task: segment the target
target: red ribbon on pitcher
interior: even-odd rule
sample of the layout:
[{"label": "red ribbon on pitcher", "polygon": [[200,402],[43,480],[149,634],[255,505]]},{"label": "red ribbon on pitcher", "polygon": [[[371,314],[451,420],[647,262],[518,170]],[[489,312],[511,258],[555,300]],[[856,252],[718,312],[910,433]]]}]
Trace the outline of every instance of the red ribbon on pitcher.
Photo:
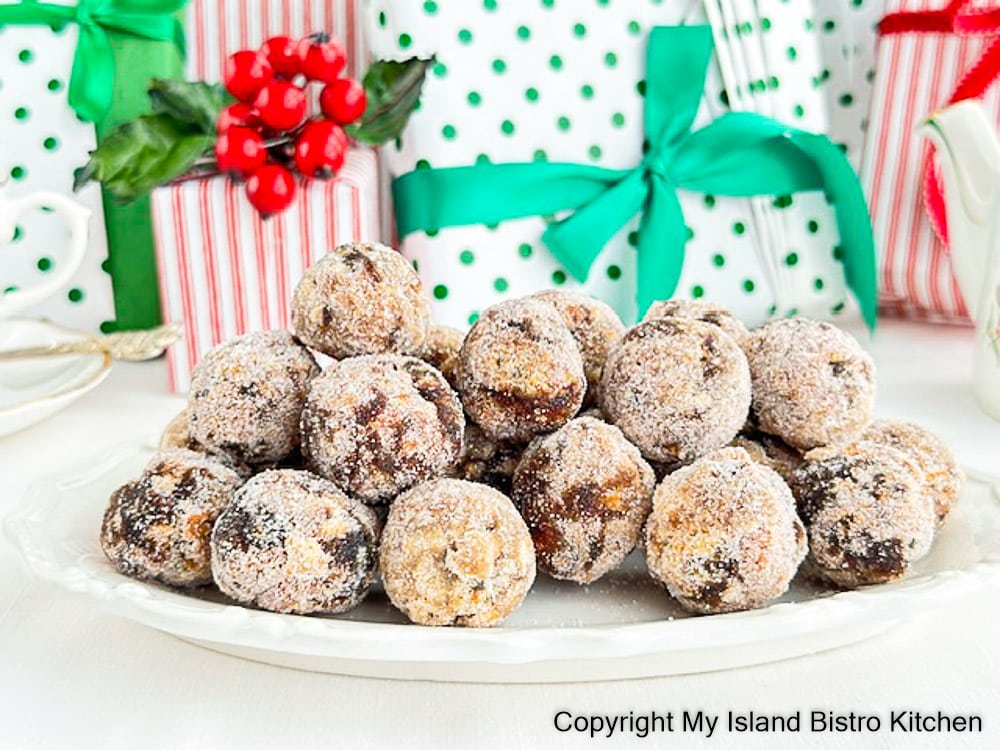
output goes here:
[{"label": "red ribbon on pitcher", "polygon": [[[879,36],[915,33],[989,37],[994,38],[970,69],[965,72],[949,99],[940,106],[945,106],[967,99],[980,97],[991,85],[1000,79],[1000,7],[975,7],[970,0],[953,0],[942,10],[913,11],[892,13],[883,17],[878,26]],[[931,151],[924,170],[923,193],[928,214],[935,232],[944,244],[948,244],[947,223],[943,190]]]}]

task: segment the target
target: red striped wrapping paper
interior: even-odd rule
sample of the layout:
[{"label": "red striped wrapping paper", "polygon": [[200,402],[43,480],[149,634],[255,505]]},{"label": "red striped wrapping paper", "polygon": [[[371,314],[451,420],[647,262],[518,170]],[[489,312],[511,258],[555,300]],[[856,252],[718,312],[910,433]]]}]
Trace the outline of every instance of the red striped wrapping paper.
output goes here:
[{"label": "red striped wrapping paper", "polygon": [[[924,117],[947,103],[963,75],[972,68],[995,37],[931,33],[905,33],[882,36],[879,41],[870,121],[862,167],[862,182],[868,195],[878,251],[881,306],[884,313],[940,322],[961,322],[968,315],[953,274],[947,250],[935,234],[923,201],[923,177],[931,148],[915,130]],[[948,0],[890,0],[885,12],[943,10]],[[994,84],[981,98],[1000,123],[1000,85]],[[971,7],[996,7],[996,0],[973,0]]]},{"label": "red striped wrapping paper", "polygon": [[306,267],[337,245],[349,242],[379,239],[378,173],[374,151],[353,148],[338,175],[330,181],[301,180],[298,194],[290,209],[264,222],[248,202],[243,187],[222,176],[186,181],[154,190],[152,204],[164,322],[181,323],[185,338],[169,350],[167,356],[171,391],[184,392],[189,388],[191,373],[200,356],[218,343],[247,332],[289,327],[291,295]]},{"label": "red striped wrapping paper", "polygon": [[310,33],[324,31],[341,40],[348,50],[348,73],[358,76],[365,71],[368,57],[357,0],[190,0],[187,12],[187,40],[188,44],[187,77],[193,80],[220,81],[226,57],[237,50],[257,47],[269,37],[283,34],[298,38]]}]

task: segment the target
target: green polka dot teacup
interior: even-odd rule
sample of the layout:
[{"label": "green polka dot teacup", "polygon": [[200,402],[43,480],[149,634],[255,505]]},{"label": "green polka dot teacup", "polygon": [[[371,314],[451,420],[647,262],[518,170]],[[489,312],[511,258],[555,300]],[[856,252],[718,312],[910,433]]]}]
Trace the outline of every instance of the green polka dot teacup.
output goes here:
[{"label": "green polka dot teacup", "polygon": [[52,295],[68,283],[82,263],[86,252],[90,211],[67,197],[50,191],[35,192],[15,198],[8,197],[6,193],[7,182],[0,182],[0,253],[9,252],[4,246],[13,241],[18,235],[17,219],[31,209],[41,209],[54,218],[61,213],[69,230],[69,245],[66,259],[51,276],[29,288],[6,288],[0,294],[0,319],[9,317],[18,311],[39,303]]}]

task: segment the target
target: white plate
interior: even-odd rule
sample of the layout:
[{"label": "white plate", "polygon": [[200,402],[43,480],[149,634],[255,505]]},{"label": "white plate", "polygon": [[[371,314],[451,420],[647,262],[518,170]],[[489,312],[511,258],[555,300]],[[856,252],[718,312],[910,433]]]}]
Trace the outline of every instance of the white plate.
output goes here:
[{"label": "white plate", "polygon": [[639,677],[707,671],[772,661],[850,644],[879,633],[921,609],[939,605],[950,596],[971,592],[1000,573],[1000,507],[986,485],[969,485],[930,554],[904,581],[859,591],[830,594],[799,583],[778,603],[759,611],[704,617],[687,616],[645,574],[637,554],[621,569],[589,588],[556,582],[541,575],[523,606],[500,627],[487,630],[429,628],[405,624],[378,586],[354,612],[339,617],[307,617],[275,614],[228,604],[216,591],[183,594],[121,576],[102,554],[98,542],[100,520],[110,491],[140,471],[153,449],[127,446],[88,462],[78,472],[34,486],[19,509],[7,519],[6,530],[32,570],[40,576],[86,596],[115,613],[215,650],[274,664],[316,671],[396,678],[491,682],[548,682]]},{"label": "white plate", "polygon": [[[99,384],[108,375],[111,365],[110,354],[91,354],[87,355],[66,355],[0,362],[0,437],[32,425],[56,413]],[[21,319],[0,320],[0,350],[34,347],[84,339],[87,335],[42,321]]]}]

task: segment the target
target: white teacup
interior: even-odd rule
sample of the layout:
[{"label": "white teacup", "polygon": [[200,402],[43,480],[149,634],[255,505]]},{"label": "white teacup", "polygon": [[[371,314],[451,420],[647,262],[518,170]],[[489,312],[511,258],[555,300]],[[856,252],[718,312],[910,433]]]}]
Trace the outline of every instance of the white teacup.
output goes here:
[{"label": "white teacup", "polygon": [[52,210],[52,215],[62,214],[69,228],[70,236],[68,256],[59,263],[56,271],[41,282],[26,289],[21,289],[0,295],[0,320],[10,317],[19,311],[39,303],[55,293],[68,283],[80,267],[87,249],[90,210],[63,195],[47,191],[41,191],[15,198],[8,198],[5,191],[6,183],[0,182],[0,247],[12,241],[15,233],[17,219],[26,212],[34,208],[44,208]]}]

